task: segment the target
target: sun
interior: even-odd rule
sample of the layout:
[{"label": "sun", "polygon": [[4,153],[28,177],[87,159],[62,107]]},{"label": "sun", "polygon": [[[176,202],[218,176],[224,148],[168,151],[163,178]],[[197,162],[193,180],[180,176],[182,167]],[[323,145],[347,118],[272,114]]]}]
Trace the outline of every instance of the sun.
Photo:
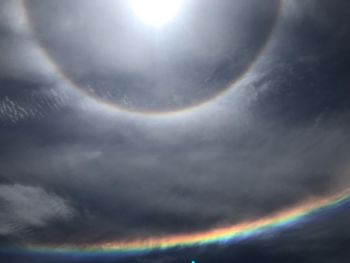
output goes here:
[{"label": "sun", "polygon": [[157,27],[161,26],[175,17],[182,4],[182,0],[129,0],[132,7],[135,13],[138,17],[142,21],[147,24]]}]

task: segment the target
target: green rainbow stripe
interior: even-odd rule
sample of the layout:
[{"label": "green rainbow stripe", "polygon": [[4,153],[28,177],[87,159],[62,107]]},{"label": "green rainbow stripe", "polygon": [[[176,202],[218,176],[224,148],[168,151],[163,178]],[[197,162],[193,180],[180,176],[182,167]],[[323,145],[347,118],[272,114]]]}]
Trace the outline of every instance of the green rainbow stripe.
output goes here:
[{"label": "green rainbow stripe", "polygon": [[47,253],[80,254],[122,253],[139,253],[176,248],[192,247],[205,245],[230,242],[269,231],[275,230],[277,228],[289,226],[309,216],[317,214],[321,212],[330,210],[350,200],[350,193],[347,191],[340,194],[320,199],[314,199],[290,209],[268,216],[255,220],[244,222],[226,227],[219,228],[197,233],[190,233],[174,235],[129,241],[117,241],[95,244],[72,246],[74,245],[64,245],[59,247],[38,245],[29,245],[24,248],[30,252]]}]

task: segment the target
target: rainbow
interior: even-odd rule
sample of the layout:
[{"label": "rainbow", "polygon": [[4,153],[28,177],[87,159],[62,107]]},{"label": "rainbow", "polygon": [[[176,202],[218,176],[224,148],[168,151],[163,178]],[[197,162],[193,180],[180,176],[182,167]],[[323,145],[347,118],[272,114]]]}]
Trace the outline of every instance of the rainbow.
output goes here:
[{"label": "rainbow", "polygon": [[314,215],[329,211],[350,201],[350,190],[339,194],[320,199],[312,199],[293,208],[282,211],[272,215],[255,220],[240,223],[229,226],[196,233],[190,233],[174,235],[129,241],[117,241],[83,246],[83,245],[76,246],[68,245],[58,247],[37,245],[27,245],[24,249],[30,252],[43,253],[80,254],[78,255],[93,254],[106,254],[110,253],[121,254],[134,254],[151,252],[177,248],[196,247],[205,245],[216,244],[229,243],[275,230],[283,227],[287,227],[295,224]]}]

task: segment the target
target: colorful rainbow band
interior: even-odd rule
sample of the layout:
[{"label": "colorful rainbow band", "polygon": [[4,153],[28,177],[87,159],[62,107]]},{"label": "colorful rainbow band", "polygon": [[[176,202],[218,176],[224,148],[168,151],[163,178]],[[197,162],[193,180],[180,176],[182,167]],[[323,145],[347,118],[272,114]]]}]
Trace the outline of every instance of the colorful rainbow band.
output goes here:
[{"label": "colorful rainbow band", "polygon": [[256,220],[241,223],[230,226],[202,232],[151,238],[141,240],[118,242],[112,242],[81,246],[74,246],[70,245],[57,247],[50,246],[32,245],[25,247],[26,251],[40,253],[85,254],[118,253],[118,254],[143,253],[161,250],[176,248],[193,247],[212,244],[228,243],[263,233],[292,225],[310,216],[315,215],[323,211],[328,211],[345,203],[350,201],[350,193],[347,191],[335,196],[331,196],[327,198],[311,200],[293,208]]}]

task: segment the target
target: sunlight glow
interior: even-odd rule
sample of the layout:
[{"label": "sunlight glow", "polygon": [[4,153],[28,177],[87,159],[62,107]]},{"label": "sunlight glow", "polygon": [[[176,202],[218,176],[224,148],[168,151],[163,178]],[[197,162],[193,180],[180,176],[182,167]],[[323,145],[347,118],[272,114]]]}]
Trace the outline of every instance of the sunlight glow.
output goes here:
[{"label": "sunlight glow", "polygon": [[182,3],[182,0],[129,0],[134,11],[137,16],[145,23],[149,24],[153,26],[160,26],[167,22],[173,18],[174,18],[180,7]]}]

